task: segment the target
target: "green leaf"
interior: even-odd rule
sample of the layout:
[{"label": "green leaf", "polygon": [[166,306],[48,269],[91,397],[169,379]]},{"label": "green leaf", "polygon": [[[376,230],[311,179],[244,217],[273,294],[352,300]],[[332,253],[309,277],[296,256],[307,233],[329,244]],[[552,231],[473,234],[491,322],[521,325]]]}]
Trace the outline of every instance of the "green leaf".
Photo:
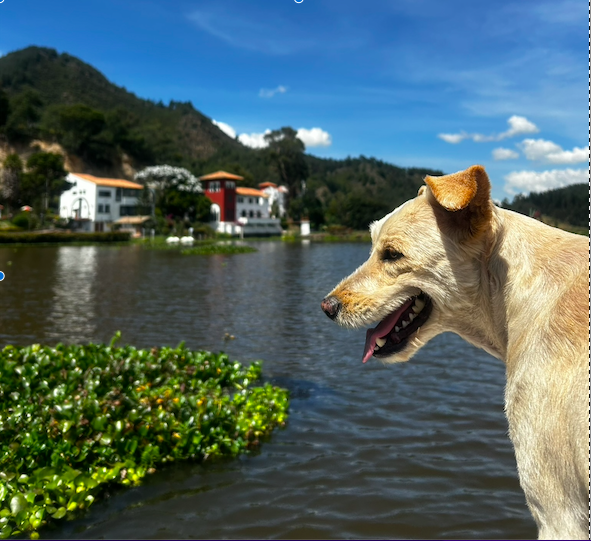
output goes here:
[{"label": "green leaf", "polygon": [[19,493],[12,497],[10,504],[10,508],[13,515],[17,515],[25,509],[27,508],[27,503],[23,494]]},{"label": "green leaf", "polygon": [[60,519],[64,517],[66,515],[67,511],[65,507],[60,507],[56,512],[52,514],[52,517],[55,519]]}]

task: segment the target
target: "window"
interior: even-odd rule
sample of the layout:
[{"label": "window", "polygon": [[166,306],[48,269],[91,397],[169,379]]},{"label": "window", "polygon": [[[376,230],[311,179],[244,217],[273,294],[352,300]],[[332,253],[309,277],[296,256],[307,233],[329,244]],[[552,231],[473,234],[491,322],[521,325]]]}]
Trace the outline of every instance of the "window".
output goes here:
[{"label": "window", "polygon": [[105,213],[110,213],[110,204],[105,204]]},{"label": "window", "polygon": [[247,214],[246,210],[242,210],[241,213],[241,217],[246,217],[247,215]]},{"label": "window", "polygon": [[109,197],[109,199],[112,195],[112,191],[110,190],[99,190],[98,195],[100,197]]},{"label": "window", "polygon": [[248,203],[251,204],[253,203],[253,198],[249,197],[248,199]]},{"label": "window", "polygon": [[98,207],[98,213],[103,213],[104,211],[104,206],[103,204],[99,204]]},{"label": "window", "polygon": [[235,182],[231,181],[226,181],[225,184],[225,188],[228,189],[234,189],[235,187]]},{"label": "window", "polygon": [[257,210],[257,218],[261,218],[262,216],[260,209],[258,212]]},{"label": "window", "polygon": [[237,202],[239,203],[243,203],[244,200],[242,196],[238,196],[237,198]]},{"label": "window", "polygon": [[133,205],[121,205],[120,208],[120,215],[121,217],[126,216],[136,216],[137,214],[137,206]]},{"label": "window", "polygon": [[117,188],[116,191],[116,195],[115,200],[117,201],[121,201],[122,194],[122,190],[121,188]]},{"label": "window", "polygon": [[250,218],[254,217],[254,212],[255,211],[251,210],[249,212],[249,217],[252,217]]},{"label": "window", "polygon": [[139,192],[139,190],[133,189],[123,189],[123,197],[137,197]]},{"label": "window", "polygon": [[221,190],[220,183],[219,181],[211,181],[209,184],[209,191],[212,192],[218,192]]}]

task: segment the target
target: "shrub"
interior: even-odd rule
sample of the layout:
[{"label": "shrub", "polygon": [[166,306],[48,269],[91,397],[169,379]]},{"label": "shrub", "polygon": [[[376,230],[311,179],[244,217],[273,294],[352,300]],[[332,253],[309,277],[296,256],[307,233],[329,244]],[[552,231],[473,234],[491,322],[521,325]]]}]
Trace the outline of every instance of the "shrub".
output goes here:
[{"label": "shrub", "polygon": [[12,219],[12,224],[16,227],[18,227],[24,229],[29,229],[30,221],[30,212],[22,212],[18,214]]},{"label": "shrub", "polygon": [[48,233],[0,233],[0,244],[31,243],[58,243],[81,242],[120,242],[129,241],[130,237],[130,232],[118,232],[80,233],[65,233],[56,231]]}]

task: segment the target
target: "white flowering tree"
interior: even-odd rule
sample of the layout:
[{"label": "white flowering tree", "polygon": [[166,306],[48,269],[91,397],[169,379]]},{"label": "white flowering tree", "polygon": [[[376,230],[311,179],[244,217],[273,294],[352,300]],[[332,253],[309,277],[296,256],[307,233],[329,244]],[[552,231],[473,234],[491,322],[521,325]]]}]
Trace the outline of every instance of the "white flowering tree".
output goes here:
[{"label": "white flowering tree", "polygon": [[149,166],[135,175],[135,180],[147,187],[144,194],[144,203],[149,203],[154,206],[157,215],[179,218],[191,221],[206,221],[209,217],[211,201],[203,195],[203,190],[199,181],[191,172],[184,168],[167,165]]},{"label": "white flowering tree", "polygon": [[172,189],[195,193],[202,193],[203,190],[199,181],[191,172],[184,168],[167,165],[159,165],[147,167],[135,175],[135,179],[151,189],[162,190],[167,190]]}]

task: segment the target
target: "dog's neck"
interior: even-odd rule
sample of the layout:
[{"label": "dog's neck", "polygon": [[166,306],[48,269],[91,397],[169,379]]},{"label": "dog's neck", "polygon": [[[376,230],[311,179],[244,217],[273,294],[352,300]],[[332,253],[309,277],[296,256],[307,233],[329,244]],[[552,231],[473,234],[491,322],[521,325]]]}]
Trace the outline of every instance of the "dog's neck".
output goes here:
[{"label": "dog's neck", "polygon": [[469,256],[474,262],[474,267],[479,276],[470,292],[469,297],[475,300],[470,310],[463,311],[455,317],[456,328],[451,330],[469,342],[503,361],[506,359],[508,337],[506,312],[503,299],[507,284],[507,275],[503,252],[504,224],[503,216],[493,210],[490,226],[478,241],[472,245]]},{"label": "dog's neck", "polygon": [[[511,211],[496,208],[491,223],[491,227],[483,242],[481,256],[481,283],[487,287],[481,287],[480,316],[475,337],[464,336],[464,338],[504,361],[510,370],[512,352],[523,335],[535,325],[534,319],[544,308],[541,304],[546,297],[541,293],[554,284],[554,273],[562,278],[557,282],[564,282],[565,275],[577,263],[567,260],[568,244],[583,241],[574,235],[557,229]],[[549,256],[555,256],[554,266],[548,264]]]}]

